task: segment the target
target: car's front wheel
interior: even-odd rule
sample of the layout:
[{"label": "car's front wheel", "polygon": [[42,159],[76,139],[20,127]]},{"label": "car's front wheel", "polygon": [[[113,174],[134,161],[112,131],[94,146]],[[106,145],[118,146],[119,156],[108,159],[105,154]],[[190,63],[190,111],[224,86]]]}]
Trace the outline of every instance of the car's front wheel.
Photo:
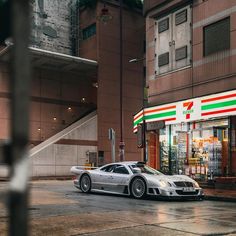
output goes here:
[{"label": "car's front wheel", "polygon": [[136,177],[131,183],[130,189],[131,195],[135,198],[139,199],[145,197],[146,193],[146,185],[144,179],[139,177]]},{"label": "car's front wheel", "polygon": [[80,184],[80,188],[82,192],[86,193],[90,192],[91,188],[91,181],[90,177],[86,174],[85,174],[81,177]]}]

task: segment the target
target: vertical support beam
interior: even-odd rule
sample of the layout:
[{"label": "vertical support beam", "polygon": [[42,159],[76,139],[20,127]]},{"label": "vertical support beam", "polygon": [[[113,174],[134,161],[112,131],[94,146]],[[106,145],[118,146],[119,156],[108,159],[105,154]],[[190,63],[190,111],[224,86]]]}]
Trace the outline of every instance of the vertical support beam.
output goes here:
[{"label": "vertical support beam", "polygon": [[144,117],[143,124],[143,160],[146,164],[148,160],[147,159],[147,155],[146,148],[147,150],[146,139],[146,122]]},{"label": "vertical support beam", "polygon": [[15,236],[28,235],[28,215],[27,211],[28,199],[28,153],[27,149],[29,128],[29,103],[30,81],[30,62],[28,44],[30,31],[29,8],[29,0],[12,0],[12,26],[13,42],[14,44],[12,52],[11,77],[11,89],[12,93],[11,102],[11,139],[12,143],[10,156],[11,160],[10,178],[9,203],[9,213],[10,217],[9,226],[9,235]]},{"label": "vertical support beam", "polygon": [[168,156],[168,160],[169,174],[171,175],[173,170],[172,169],[172,160],[171,162],[172,158],[172,152],[171,154],[172,150],[171,135],[171,125],[169,125],[168,133],[169,137],[168,135],[169,141],[168,139],[169,149]]},{"label": "vertical support beam", "polygon": [[119,149],[120,161],[124,161],[125,159],[125,145],[123,137],[123,29],[122,31],[123,23],[123,0],[119,0],[119,21],[120,19],[119,25],[120,43],[120,140]]}]

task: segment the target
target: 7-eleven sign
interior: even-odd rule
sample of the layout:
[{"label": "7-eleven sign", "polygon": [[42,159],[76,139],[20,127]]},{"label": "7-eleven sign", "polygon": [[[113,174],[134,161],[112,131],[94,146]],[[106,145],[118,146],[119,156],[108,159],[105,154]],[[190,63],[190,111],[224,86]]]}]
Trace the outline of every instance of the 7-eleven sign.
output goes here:
[{"label": "7-eleven sign", "polygon": [[199,99],[197,98],[195,99],[193,99],[185,101],[179,102],[177,105],[177,121],[178,123],[183,122],[189,122],[195,120],[200,120],[201,118],[201,104]]},{"label": "7-eleven sign", "polygon": [[183,113],[185,116],[186,120],[189,120],[191,116],[191,115],[194,111],[193,104],[195,103],[192,101],[188,101],[190,102],[185,102],[183,103],[183,107],[185,108],[183,112]]}]

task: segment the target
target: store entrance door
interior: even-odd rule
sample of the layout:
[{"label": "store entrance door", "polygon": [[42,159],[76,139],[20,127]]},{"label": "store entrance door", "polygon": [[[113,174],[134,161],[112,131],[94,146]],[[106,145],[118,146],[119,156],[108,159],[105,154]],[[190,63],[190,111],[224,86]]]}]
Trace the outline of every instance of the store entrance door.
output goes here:
[{"label": "store entrance door", "polygon": [[212,180],[214,177],[219,176],[225,175],[227,173],[228,153],[228,127],[211,127],[202,129],[193,130],[192,135],[192,148],[191,150],[192,154],[189,160],[189,172],[191,176],[196,179],[208,180]]},{"label": "store entrance door", "polygon": [[213,176],[225,176],[228,172],[228,128],[226,127],[213,127],[213,134],[214,138],[213,149],[213,153],[212,160],[208,163],[208,167],[211,172],[210,172],[211,174],[213,170]]}]

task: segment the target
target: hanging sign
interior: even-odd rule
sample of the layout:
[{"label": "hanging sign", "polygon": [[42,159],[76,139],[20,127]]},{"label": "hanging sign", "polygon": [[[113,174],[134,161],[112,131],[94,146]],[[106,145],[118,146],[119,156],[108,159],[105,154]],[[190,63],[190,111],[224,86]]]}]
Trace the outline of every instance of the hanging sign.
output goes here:
[{"label": "hanging sign", "polygon": [[146,130],[149,131],[161,129],[165,127],[165,122],[163,121],[158,121],[156,122],[152,122],[146,123]]}]

